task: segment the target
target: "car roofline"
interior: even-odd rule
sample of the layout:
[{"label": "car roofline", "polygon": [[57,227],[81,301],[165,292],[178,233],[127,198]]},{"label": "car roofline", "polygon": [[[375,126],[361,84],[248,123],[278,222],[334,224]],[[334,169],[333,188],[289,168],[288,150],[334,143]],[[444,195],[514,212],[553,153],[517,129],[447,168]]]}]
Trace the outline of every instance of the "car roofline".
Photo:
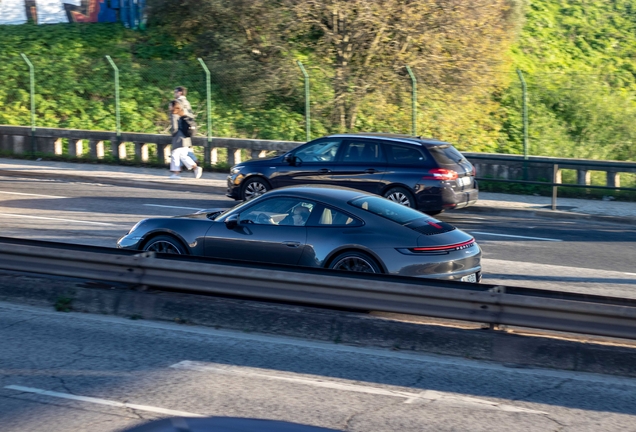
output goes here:
[{"label": "car roofline", "polygon": [[418,136],[413,136],[385,133],[339,133],[325,136],[324,138],[353,138],[376,139],[381,139],[394,141],[409,144],[422,145],[426,144],[431,145],[450,145],[449,142],[444,141],[433,138]]}]

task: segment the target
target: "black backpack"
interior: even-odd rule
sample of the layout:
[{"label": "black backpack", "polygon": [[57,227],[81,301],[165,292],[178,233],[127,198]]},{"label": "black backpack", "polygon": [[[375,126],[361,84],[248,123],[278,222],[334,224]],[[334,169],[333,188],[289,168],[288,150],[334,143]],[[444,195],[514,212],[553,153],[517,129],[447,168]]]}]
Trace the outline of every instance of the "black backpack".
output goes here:
[{"label": "black backpack", "polygon": [[179,130],[187,137],[191,137],[195,136],[197,126],[193,118],[188,116],[181,116],[179,119]]}]

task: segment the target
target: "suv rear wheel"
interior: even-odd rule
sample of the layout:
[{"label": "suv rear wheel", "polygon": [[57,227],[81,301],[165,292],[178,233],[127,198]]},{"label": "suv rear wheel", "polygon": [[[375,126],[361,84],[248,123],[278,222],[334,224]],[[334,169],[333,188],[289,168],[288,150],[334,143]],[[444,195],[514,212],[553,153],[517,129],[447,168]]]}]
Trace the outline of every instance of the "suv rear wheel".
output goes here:
[{"label": "suv rear wheel", "polygon": [[412,208],[416,208],[415,200],[413,196],[407,189],[400,187],[394,187],[389,189],[385,192],[383,196],[388,199],[395,202]]}]

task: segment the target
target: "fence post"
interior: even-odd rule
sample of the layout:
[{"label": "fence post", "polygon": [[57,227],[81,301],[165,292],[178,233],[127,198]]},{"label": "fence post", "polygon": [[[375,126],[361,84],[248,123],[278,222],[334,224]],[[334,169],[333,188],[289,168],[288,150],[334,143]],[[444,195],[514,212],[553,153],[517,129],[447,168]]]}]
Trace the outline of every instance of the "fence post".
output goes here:
[{"label": "fence post", "polygon": [[207,124],[207,140],[204,152],[204,163],[211,163],[210,151],[212,138],[211,117],[211,83],[210,72],[208,68],[203,61],[202,58],[197,58],[202,67],[205,73],[206,77],[206,102]]},{"label": "fence post", "polygon": [[[120,110],[119,87],[119,72],[118,68],[109,55],[104,56],[108,60],[114,71],[115,88],[116,122],[116,146],[115,146],[118,150],[121,143],[121,137],[120,114]],[[115,156],[118,160],[120,151],[117,151]]]},{"label": "fence post", "polygon": [[310,102],[310,96],[309,77],[301,61],[298,59],[297,63],[304,77],[305,101],[305,111],[306,133],[306,141],[310,141],[311,137]]},{"label": "fence post", "polygon": [[553,210],[557,210],[557,192],[558,186],[556,186],[556,183],[561,183],[561,180],[559,174],[559,165],[555,163],[553,166],[553,176],[552,180],[553,184],[552,189],[552,198],[551,209]]},{"label": "fence post", "polygon": [[517,69],[517,73],[519,77],[522,87],[522,107],[523,129],[523,141],[524,163],[524,180],[527,180],[528,176],[527,174],[528,144],[528,128],[527,95],[527,86],[524,78],[523,73],[520,69]]},{"label": "fence post", "polygon": [[21,56],[29,67],[30,87],[30,100],[31,122],[31,150],[34,155],[36,151],[35,142],[35,106],[34,91],[35,83],[34,72],[34,68],[32,64],[28,58],[24,53],[20,53]]},{"label": "fence post", "polygon": [[407,64],[406,68],[412,82],[412,136],[417,136],[417,83],[416,78],[411,69]]}]

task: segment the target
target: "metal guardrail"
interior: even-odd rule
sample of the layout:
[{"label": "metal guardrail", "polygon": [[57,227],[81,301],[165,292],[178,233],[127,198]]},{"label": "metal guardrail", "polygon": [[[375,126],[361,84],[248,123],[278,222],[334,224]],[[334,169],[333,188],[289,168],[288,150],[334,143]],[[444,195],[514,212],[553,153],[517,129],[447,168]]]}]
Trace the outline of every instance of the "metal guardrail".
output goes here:
[{"label": "metal guardrail", "polygon": [[[152,253],[138,253],[107,248],[75,246],[53,243],[0,238],[0,269],[150,286],[166,289],[209,294],[238,296],[253,299],[299,303],[310,305],[401,313],[486,323],[492,326],[508,325],[632,339],[636,339],[636,300],[523,288],[410,278],[401,276],[340,273],[327,270],[233,262],[224,262],[197,257],[156,255]],[[179,261],[179,273],[175,274],[175,260]]]}]

